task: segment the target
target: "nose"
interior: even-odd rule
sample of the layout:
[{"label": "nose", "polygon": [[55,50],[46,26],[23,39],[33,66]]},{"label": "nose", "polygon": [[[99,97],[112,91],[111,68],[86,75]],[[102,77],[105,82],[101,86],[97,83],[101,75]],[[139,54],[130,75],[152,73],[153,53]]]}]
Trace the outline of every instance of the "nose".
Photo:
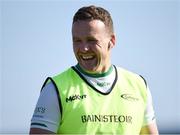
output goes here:
[{"label": "nose", "polygon": [[81,51],[83,52],[87,52],[89,49],[89,45],[85,42],[83,43],[82,44]]}]

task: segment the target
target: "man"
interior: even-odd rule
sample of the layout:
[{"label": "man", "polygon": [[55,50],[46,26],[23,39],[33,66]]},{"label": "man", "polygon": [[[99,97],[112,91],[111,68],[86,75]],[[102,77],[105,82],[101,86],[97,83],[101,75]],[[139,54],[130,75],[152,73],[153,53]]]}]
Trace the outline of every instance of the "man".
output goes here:
[{"label": "man", "polygon": [[113,23],[110,15],[108,11],[100,7],[92,6],[80,8],[75,14],[73,19],[72,30],[73,48],[78,64],[68,69],[62,73],[52,78],[47,79],[44,84],[32,119],[30,133],[49,133],[72,134],[130,134],[128,135],[137,134],[158,134],[156,123],[154,117],[154,113],[151,96],[146,83],[142,77],[119,67],[112,65],[111,60],[111,50],[115,45],[116,40],[113,28]]}]

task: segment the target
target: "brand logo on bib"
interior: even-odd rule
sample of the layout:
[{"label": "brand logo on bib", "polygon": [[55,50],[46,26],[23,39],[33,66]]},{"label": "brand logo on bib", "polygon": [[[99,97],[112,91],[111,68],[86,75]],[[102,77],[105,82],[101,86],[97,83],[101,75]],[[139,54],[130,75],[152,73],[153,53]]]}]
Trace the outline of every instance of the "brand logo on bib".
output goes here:
[{"label": "brand logo on bib", "polygon": [[122,123],[130,123],[131,125],[132,121],[132,118],[133,120],[132,116],[126,115],[83,115],[82,114],[81,119],[83,123],[92,122],[107,122]]},{"label": "brand logo on bib", "polygon": [[104,82],[97,82],[97,85],[100,87],[106,87],[110,85],[112,83]]},{"label": "brand logo on bib", "polygon": [[76,95],[70,96],[67,98],[66,97],[66,102],[71,102],[75,100],[80,100],[85,99],[87,95],[78,95],[74,94]]},{"label": "brand logo on bib", "polygon": [[138,101],[139,99],[135,97],[131,94],[123,94],[122,93],[121,98],[125,99],[129,101]]}]

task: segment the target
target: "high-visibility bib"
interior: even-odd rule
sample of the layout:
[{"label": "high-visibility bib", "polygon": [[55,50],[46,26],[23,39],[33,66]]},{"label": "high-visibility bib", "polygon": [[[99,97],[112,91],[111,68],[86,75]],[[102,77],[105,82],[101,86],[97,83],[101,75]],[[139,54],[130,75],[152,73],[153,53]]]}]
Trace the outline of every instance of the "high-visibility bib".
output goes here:
[{"label": "high-visibility bib", "polygon": [[125,70],[121,68],[115,68],[116,74],[116,78],[112,87],[112,89],[109,93],[105,94],[98,91],[85,80],[76,69],[72,67],[57,76],[53,77],[53,79],[59,92],[62,108],[61,121],[59,126],[58,133],[63,134],[129,134],[127,135],[139,134],[142,126],[143,121],[147,95],[146,86],[144,80],[140,76]]}]

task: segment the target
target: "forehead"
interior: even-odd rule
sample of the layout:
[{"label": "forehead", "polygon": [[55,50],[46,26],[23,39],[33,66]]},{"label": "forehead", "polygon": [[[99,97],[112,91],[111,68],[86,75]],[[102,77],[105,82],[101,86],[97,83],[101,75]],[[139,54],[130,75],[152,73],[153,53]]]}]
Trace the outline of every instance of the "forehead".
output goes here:
[{"label": "forehead", "polygon": [[101,33],[101,34],[105,32],[106,30],[105,25],[102,21],[98,20],[94,20],[88,21],[90,20],[84,21],[84,20],[82,21],[78,21],[73,23],[72,28],[72,33],[73,35],[77,35],[81,34],[79,35],[94,34]]}]

